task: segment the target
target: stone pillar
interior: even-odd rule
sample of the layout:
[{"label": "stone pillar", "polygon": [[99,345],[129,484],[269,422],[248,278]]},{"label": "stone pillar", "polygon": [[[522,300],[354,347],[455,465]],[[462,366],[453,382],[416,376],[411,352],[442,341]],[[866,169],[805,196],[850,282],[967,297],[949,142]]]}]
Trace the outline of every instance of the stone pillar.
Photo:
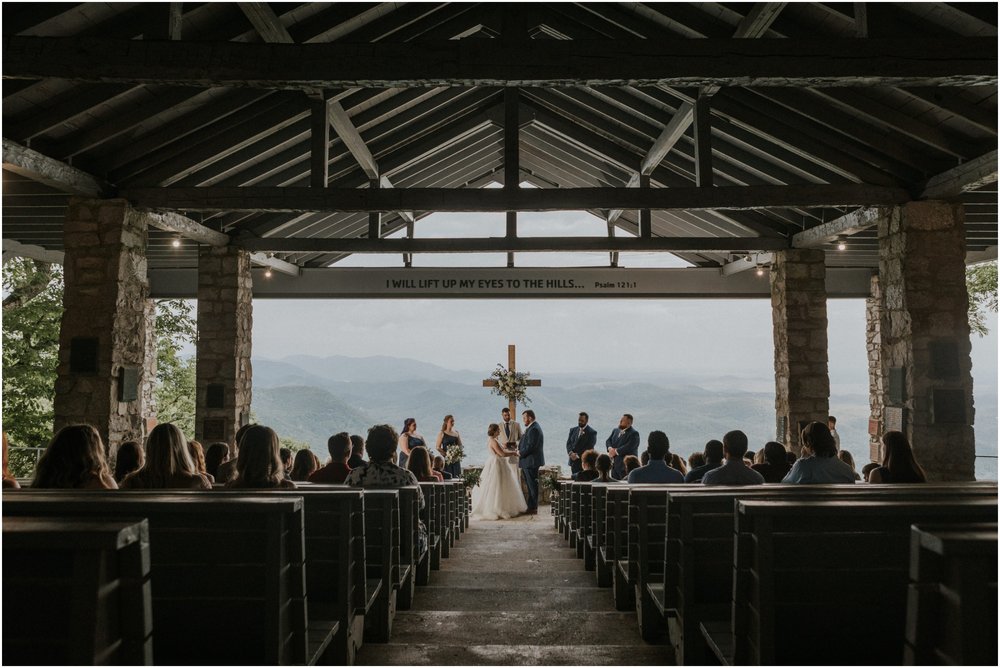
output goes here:
[{"label": "stone pillar", "polygon": [[800,452],[799,428],[812,421],[826,422],[829,411],[829,391],[825,270],[825,256],[823,251],[811,249],[795,249],[775,253],[775,260],[770,273],[776,393],[777,440],[795,452]]},{"label": "stone pillar", "polygon": [[71,197],[64,226],[65,268],[64,309],[60,333],[60,349],[54,400],[55,430],[70,424],[86,423],[97,427],[109,452],[115,452],[122,440],[143,440],[148,412],[141,393],[147,348],[146,309],[149,293],[146,262],[147,224],[144,214],[134,211],[125,200],[95,200]]},{"label": "stone pillar", "polygon": [[[883,306],[880,280],[878,276],[873,276],[871,280],[871,291],[866,303],[866,347],[868,360],[870,409],[869,436],[869,457],[872,462],[880,461],[879,445],[882,432],[885,384],[881,363],[882,350],[881,323]],[[859,468],[864,465],[859,462]]]},{"label": "stone pillar", "polygon": [[880,275],[883,306],[881,317],[882,354],[880,367],[887,382],[883,395],[883,430],[900,429],[908,436],[915,454],[931,480],[973,480],[975,468],[974,413],[972,391],[970,332],[967,313],[968,298],[965,274],[964,210],[960,204],[927,201],[910,203],[896,209],[879,223]]},{"label": "stone pillar", "polygon": [[248,421],[252,395],[251,379],[252,283],[249,254],[244,251],[227,247],[204,247],[200,249],[197,317],[198,327],[196,384],[197,388],[196,437],[205,444],[217,441],[231,441],[237,429]]},{"label": "stone pillar", "polygon": [[157,407],[155,397],[155,392],[157,381],[157,346],[156,323],[156,299],[147,299],[145,303],[144,316],[146,335],[146,342],[144,360],[143,379],[140,392],[143,404],[146,408],[145,430],[147,434],[156,424]]}]

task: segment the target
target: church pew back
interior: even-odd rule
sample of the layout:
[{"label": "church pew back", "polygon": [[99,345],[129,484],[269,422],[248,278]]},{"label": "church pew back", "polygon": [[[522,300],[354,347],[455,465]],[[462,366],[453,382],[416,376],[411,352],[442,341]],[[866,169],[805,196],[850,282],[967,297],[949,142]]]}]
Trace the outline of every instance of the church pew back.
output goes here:
[{"label": "church pew back", "polygon": [[77,518],[6,517],[3,522],[3,661],[8,665],[151,665],[153,660],[148,523],[144,520],[101,520],[81,521]]},{"label": "church pew back", "polygon": [[[155,663],[180,665],[201,664],[258,664],[305,663],[307,656],[303,504],[301,498],[223,498],[210,495],[168,494],[144,492],[35,492],[4,495],[3,516],[148,518],[150,538]],[[198,622],[211,624],[212,633],[197,633]]]},{"label": "church pew back", "polygon": [[367,489],[365,491],[365,544],[366,554],[365,565],[367,578],[377,593],[365,616],[365,640],[382,643],[389,641],[394,616],[397,593],[401,583],[400,554],[399,493],[396,489]]}]

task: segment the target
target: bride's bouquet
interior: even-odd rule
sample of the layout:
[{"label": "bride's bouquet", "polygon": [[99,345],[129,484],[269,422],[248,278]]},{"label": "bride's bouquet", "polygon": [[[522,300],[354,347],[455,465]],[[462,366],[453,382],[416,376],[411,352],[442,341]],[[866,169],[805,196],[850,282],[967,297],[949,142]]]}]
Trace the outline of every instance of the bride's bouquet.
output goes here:
[{"label": "bride's bouquet", "polygon": [[464,450],[461,444],[455,444],[447,447],[445,460],[447,464],[453,464],[461,462],[464,457]]}]

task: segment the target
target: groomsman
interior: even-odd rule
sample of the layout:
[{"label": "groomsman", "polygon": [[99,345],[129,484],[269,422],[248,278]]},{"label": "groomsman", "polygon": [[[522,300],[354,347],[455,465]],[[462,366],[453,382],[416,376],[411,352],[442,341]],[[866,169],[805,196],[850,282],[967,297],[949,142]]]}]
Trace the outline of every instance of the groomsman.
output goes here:
[{"label": "groomsman", "polygon": [[589,415],[585,412],[580,412],[578,419],[578,426],[570,429],[566,445],[573,480],[575,480],[582,469],[581,458],[584,452],[595,447],[596,443],[597,433],[589,424]]},{"label": "groomsman", "polygon": [[504,407],[501,412],[502,419],[500,425],[500,434],[498,440],[501,444],[509,449],[517,449],[520,443],[522,436],[522,431],[521,426],[518,422],[511,419],[511,413],[509,407]]},{"label": "groomsman", "polygon": [[630,414],[624,414],[621,419],[618,428],[614,429],[606,442],[608,453],[613,459],[612,477],[618,480],[625,479],[624,457],[631,455],[638,456],[640,441],[639,433],[632,426],[634,417]]}]

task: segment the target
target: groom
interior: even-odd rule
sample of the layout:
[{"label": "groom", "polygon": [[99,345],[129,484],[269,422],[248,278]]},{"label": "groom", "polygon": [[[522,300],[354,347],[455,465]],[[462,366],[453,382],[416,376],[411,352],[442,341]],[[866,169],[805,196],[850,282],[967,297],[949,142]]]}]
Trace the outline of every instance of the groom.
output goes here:
[{"label": "groom", "polygon": [[537,424],[534,412],[529,409],[522,412],[522,419],[525,426],[525,430],[518,447],[519,457],[519,466],[523,471],[528,492],[527,507],[527,514],[537,515],[538,500],[539,496],[538,483],[539,469],[544,463],[543,445],[544,439],[541,427]]}]

